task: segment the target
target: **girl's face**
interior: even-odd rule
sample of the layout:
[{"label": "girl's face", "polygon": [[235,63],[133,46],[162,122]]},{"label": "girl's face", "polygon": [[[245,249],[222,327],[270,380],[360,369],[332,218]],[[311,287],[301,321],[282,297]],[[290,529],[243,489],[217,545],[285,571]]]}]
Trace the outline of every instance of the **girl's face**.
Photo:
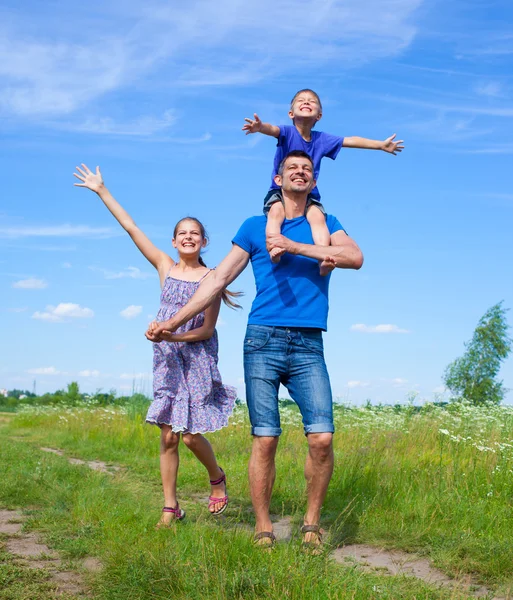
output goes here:
[{"label": "girl's face", "polygon": [[177,249],[179,255],[187,256],[191,257],[195,255],[199,255],[201,251],[205,246],[207,242],[206,238],[203,237],[199,224],[191,220],[183,220],[178,225],[175,236],[172,241],[173,246]]}]

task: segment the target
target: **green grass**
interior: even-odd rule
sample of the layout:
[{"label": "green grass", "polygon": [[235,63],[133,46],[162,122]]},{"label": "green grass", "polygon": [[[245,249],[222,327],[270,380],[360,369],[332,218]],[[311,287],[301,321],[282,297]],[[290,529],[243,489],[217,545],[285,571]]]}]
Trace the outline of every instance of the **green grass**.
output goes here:
[{"label": "green grass", "polygon": [[[34,408],[0,424],[0,505],[28,510],[27,528],[42,532],[48,544],[70,561],[89,555],[99,557],[105,569],[90,578],[93,598],[117,599],[204,598],[212,599],[257,598],[418,599],[467,598],[453,591],[436,589],[411,578],[364,574],[354,568],[334,564],[327,556],[315,557],[303,554],[297,541],[281,545],[270,555],[253,548],[250,536],[235,525],[253,523],[246,477],[251,441],[244,407],[238,409],[229,428],[208,436],[229,479],[230,513],[224,524],[210,519],[205,506],[193,500],[193,494],[208,494],[207,476],[203,468],[185,448],[181,452],[178,498],[189,514],[186,522],[164,531],[154,531],[162,503],[158,464],[158,429],[143,424],[142,406],[119,409],[75,407]],[[476,409],[462,406],[445,409],[430,406],[419,413],[411,409],[338,409],[335,443],[336,467],[323,512],[323,525],[329,527],[336,544],[363,542],[416,551],[432,558],[436,565],[452,575],[473,574],[477,579],[503,591],[512,586],[513,542],[513,411],[505,408]],[[307,448],[296,409],[283,410],[283,434],[278,451],[277,478],[271,511],[276,515],[291,515],[299,524],[304,508],[303,460]],[[125,469],[113,477],[68,464],[65,458],[41,452],[39,446],[62,448],[71,456],[123,464]]]}]

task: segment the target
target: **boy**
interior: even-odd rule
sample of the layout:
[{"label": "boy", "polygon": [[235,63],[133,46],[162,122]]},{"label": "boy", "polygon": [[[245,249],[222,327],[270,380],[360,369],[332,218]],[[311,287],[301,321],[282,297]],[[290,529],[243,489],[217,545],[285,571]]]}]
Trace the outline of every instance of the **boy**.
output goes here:
[{"label": "boy", "polygon": [[[341,147],[382,150],[395,155],[403,150],[403,140],[395,141],[396,133],[383,141],[372,140],[355,136],[345,138],[321,132],[313,131],[314,126],[322,117],[322,105],[319,97],[313,90],[303,89],[296,93],[292,100],[288,115],[292,120],[293,126],[277,126],[262,122],[255,112],[254,119],[245,118],[246,122],[242,129],[247,134],[259,132],[277,138],[278,142],[274,162],[271,187],[264,200],[264,212],[267,216],[266,236],[280,232],[285,216],[281,193],[274,179],[283,157],[293,150],[303,150],[311,157],[314,165],[314,179],[318,179],[321,161],[324,156],[335,160]],[[306,208],[306,216],[311,228],[314,245],[330,246],[330,235],[326,225],[324,208],[321,204],[319,190],[315,187],[309,196]],[[275,247],[270,253],[272,262],[278,262],[285,250]],[[332,268],[322,267],[321,274],[326,275]]]}]

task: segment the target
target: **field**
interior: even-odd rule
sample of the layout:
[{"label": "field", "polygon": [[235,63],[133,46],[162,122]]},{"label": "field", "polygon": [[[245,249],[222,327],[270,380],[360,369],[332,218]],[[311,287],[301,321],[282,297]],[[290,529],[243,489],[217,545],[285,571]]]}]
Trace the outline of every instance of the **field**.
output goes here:
[{"label": "field", "polygon": [[[251,540],[252,515],[246,474],[251,442],[245,407],[237,407],[230,427],[209,437],[228,476],[230,503],[226,518],[216,520],[208,514],[205,499],[209,491],[206,472],[184,446],[180,453],[179,498],[188,515],[186,521],[166,530],[154,530],[162,504],[158,464],[158,429],[143,424],[144,404],[130,402],[123,407],[77,406],[28,407],[16,413],[0,413],[0,508],[21,511],[24,535],[33,532],[59,556],[69,571],[78,573],[90,598],[116,600],[304,598],[321,599],[468,599],[488,591],[488,598],[509,598],[513,585],[513,409],[509,407],[474,408],[461,403],[447,406],[336,408],[335,468],[321,522],[329,532],[329,545],[322,556],[313,556],[302,550],[297,533],[304,506],[303,464],[306,446],[296,408],[282,407],[284,433],[278,450],[277,477],[272,507],[276,519],[292,522],[292,538],[268,554],[254,547]],[[362,568],[355,562],[336,563],[330,550],[355,543],[416,553],[459,583],[444,588],[417,578]],[[59,590],[44,567],[32,570],[8,551],[7,534],[0,534],[0,600],[45,600],[57,597]],[[100,567],[90,571],[83,567],[85,558],[94,558]],[[68,591],[62,598],[81,596]]]}]

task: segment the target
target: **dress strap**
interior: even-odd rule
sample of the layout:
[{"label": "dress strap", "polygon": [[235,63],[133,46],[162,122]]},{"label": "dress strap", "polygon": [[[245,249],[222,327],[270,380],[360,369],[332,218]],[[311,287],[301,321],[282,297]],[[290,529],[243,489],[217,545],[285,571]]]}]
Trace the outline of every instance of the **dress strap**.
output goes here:
[{"label": "dress strap", "polygon": [[201,280],[198,280],[198,283],[202,281],[208,274],[214,270],[216,269],[214,268],[210,269],[199,279]]}]

